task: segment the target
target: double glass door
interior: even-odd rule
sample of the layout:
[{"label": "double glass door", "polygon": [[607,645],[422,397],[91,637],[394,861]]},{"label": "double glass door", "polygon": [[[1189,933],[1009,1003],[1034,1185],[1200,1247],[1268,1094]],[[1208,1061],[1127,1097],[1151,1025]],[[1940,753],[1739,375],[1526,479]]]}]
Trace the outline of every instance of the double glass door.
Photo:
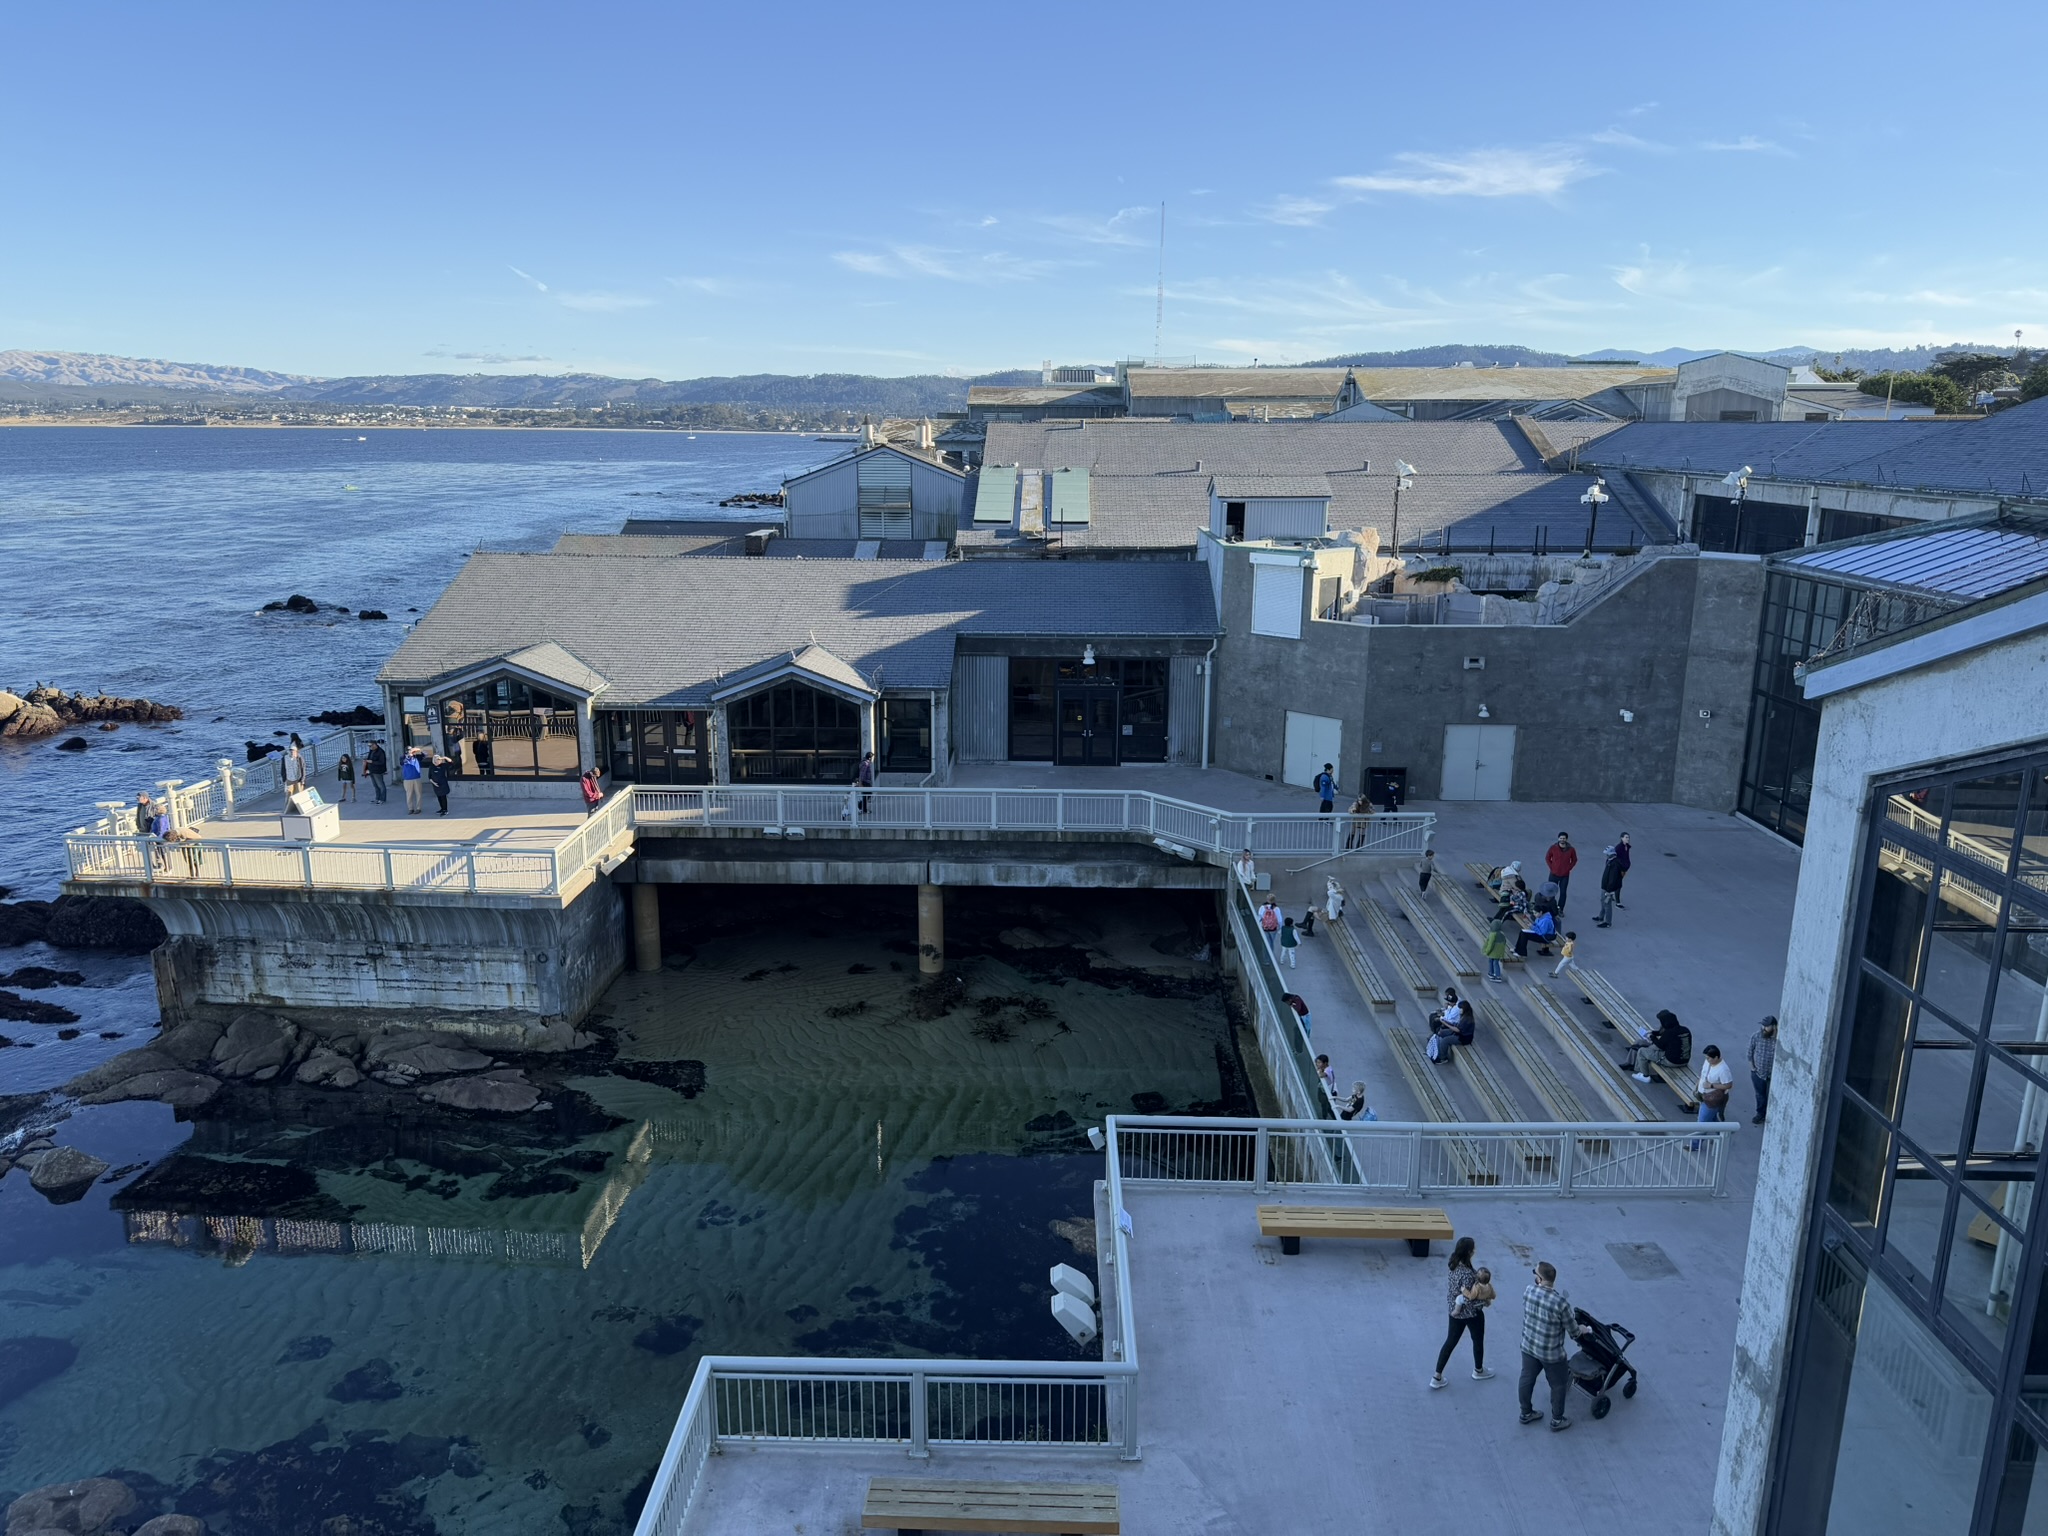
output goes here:
[{"label": "double glass door", "polygon": [[1113,687],[1062,687],[1057,691],[1057,762],[1063,765],[1086,766],[1114,766],[1119,760],[1120,690]]}]

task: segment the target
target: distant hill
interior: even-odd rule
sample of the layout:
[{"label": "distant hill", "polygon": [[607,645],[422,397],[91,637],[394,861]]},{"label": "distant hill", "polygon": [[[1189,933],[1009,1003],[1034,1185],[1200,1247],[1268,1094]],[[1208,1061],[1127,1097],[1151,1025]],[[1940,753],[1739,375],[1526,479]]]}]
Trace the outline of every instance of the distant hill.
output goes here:
[{"label": "distant hill", "polygon": [[189,364],[152,359],[136,359],[106,355],[0,350],[0,379],[65,388],[108,389],[185,390],[221,395],[277,393],[290,387],[318,382],[304,376],[233,367]]},{"label": "distant hill", "polygon": [[1466,361],[1481,366],[1558,367],[1571,360],[1563,353],[1537,351],[1516,345],[1473,345],[1451,344],[1394,351],[1352,353],[1318,360],[1302,366],[1384,368],[1407,367],[1450,367]]}]

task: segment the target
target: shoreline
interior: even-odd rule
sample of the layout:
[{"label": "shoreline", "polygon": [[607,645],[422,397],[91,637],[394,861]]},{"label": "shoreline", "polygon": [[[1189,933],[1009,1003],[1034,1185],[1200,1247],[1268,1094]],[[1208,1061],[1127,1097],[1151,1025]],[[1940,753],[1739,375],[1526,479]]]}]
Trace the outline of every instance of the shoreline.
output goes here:
[{"label": "shoreline", "polygon": [[148,428],[155,431],[272,430],[383,432],[460,430],[475,431],[540,432],[578,430],[611,434],[642,433],[653,435],[756,435],[816,438],[822,429],[608,427],[582,423],[553,426],[540,425],[460,422],[388,424],[376,423],[207,422],[203,424],[25,418],[0,418],[0,428],[17,427],[112,428]]}]

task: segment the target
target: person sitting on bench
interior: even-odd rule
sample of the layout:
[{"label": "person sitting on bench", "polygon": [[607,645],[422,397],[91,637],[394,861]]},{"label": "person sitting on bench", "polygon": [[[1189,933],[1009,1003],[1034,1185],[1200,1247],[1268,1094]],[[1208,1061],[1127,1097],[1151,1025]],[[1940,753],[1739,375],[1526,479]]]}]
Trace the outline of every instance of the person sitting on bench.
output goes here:
[{"label": "person sitting on bench", "polygon": [[1445,987],[1443,995],[1444,1005],[1442,1009],[1431,1014],[1429,1022],[1433,1033],[1439,1030],[1452,1034],[1460,1045],[1471,1045],[1476,1031],[1476,1020],[1471,1006],[1460,999],[1454,988]]},{"label": "person sitting on bench", "polygon": [[1365,1085],[1361,1079],[1353,1082],[1349,1097],[1342,1099],[1333,1099],[1333,1106],[1337,1108],[1340,1120],[1347,1121],[1375,1118],[1367,1107]]},{"label": "person sitting on bench", "polygon": [[1517,958],[1526,960],[1529,944],[1533,941],[1539,945],[1539,953],[1547,956],[1550,952],[1549,946],[1557,931],[1555,913],[1546,910],[1538,913],[1527,927],[1517,934],[1514,947]]},{"label": "person sitting on bench", "polygon": [[1643,1060],[1646,1053],[1671,1065],[1684,1065],[1689,1057],[1689,1033],[1672,1010],[1666,1009],[1657,1012],[1657,1028],[1630,1045],[1628,1058],[1619,1064],[1640,1082],[1652,1081]]}]

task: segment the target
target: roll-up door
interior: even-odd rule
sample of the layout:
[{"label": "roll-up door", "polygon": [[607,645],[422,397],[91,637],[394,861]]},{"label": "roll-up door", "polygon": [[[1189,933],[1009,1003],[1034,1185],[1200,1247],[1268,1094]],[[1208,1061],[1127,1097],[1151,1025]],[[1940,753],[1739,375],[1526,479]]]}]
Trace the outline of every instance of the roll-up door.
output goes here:
[{"label": "roll-up door", "polygon": [[1301,635],[1301,615],[1303,596],[1303,567],[1291,562],[1285,565],[1254,565],[1253,571],[1254,580],[1252,630],[1255,634],[1298,639]]}]

